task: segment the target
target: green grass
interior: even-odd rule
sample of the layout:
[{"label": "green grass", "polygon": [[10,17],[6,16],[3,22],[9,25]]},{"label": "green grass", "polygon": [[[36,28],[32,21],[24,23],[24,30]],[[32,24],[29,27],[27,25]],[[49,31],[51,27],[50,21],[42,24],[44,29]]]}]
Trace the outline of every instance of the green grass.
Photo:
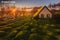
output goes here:
[{"label": "green grass", "polygon": [[56,21],[51,19],[52,20],[45,19],[41,19],[43,20],[39,19],[37,20],[33,19],[27,18],[23,20],[22,19],[8,20],[0,21],[0,40],[60,40],[60,24],[54,23]]}]

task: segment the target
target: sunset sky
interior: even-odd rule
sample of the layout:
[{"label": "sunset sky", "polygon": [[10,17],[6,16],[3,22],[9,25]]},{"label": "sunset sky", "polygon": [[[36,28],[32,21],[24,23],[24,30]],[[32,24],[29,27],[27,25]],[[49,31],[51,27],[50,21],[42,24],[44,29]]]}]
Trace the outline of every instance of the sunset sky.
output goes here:
[{"label": "sunset sky", "polygon": [[21,7],[31,7],[43,5],[49,5],[51,3],[52,4],[60,2],[60,0],[15,0],[17,4],[17,7],[19,5]]},{"label": "sunset sky", "polygon": [[50,4],[51,3],[52,4],[56,3],[55,4],[60,2],[60,0],[12,0],[16,2],[16,6],[19,7],[33,7],[37,6],[46,5],[46,6]]}]

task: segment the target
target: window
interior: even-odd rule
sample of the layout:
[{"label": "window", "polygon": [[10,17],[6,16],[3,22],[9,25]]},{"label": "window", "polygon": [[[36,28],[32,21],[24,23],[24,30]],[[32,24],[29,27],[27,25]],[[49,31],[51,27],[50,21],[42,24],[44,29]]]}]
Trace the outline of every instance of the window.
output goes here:
[{"label": "window", "polygon": [[50,14],[47,14],[47,18],[50,18]]},{"label": "window", "polygon": [[44,18],[44,14],[41,14],[41,18]]}]

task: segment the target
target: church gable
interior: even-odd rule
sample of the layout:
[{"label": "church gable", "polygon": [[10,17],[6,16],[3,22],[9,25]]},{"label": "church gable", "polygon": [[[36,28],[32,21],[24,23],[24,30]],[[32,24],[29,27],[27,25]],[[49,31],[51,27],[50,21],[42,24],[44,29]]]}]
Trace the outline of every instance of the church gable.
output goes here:
[{"label": "church gable", "polygon": [[39,18],[51,18],[52,16],[51,12],[50,12],[45,6],[41,12],[39,12]]},{"label": "church gable", "polygon": [[38,17],[37,16],[40,18],[51,18],[52,16],[52,14],[46,6],[43,7],[39,9],[38,10],[34,15],[34,17]]}]

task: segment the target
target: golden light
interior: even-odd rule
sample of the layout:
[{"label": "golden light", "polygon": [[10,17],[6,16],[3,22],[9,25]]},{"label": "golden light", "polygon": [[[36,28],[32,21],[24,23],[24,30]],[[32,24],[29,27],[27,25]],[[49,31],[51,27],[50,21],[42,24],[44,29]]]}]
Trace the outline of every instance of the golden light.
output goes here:
[{"label": "golden light", "polygon": [[15,13],[16,11],[16,9],[12,9],[12,12]]},{"label": "golden light", "polygon": [[30,12],[34,9],[27,9],[24,11]]},{"label": "golden light", "polygon": [[10,8],[11,12],[14,13],[16,12],[16,8]]},{"label": "golden light", "polygon": [[11,8],[11,12],[14,17],[16,13],[16,8]]}]

